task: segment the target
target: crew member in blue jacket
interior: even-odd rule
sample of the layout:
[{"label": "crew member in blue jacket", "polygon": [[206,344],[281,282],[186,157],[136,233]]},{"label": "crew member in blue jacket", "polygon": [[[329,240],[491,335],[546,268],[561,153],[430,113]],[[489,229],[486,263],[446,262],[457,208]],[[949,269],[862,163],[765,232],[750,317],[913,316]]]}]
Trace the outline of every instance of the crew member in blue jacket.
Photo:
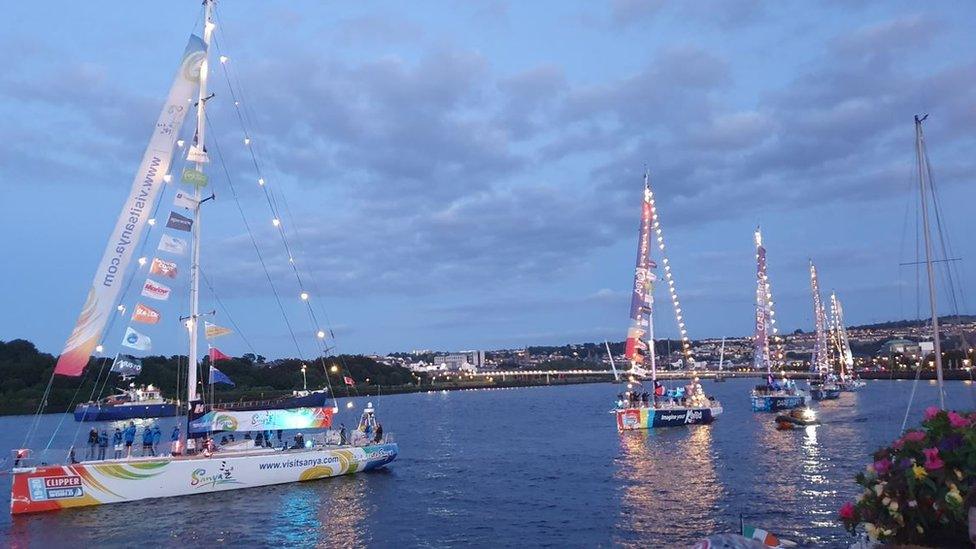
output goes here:
[{"label": "crew member in blue jacket", "polygon": [[174,426],[171,436],[171,451],[172,455],[177,455],[180,453],[179,448],[179,443],[181,435],[179,424]]},{"label": "crew member in blue jacket", "polygon": [[154,455],[152,443],[153,439],[153,434],[151,429],[147,425],[144,429],[142,437],[143,448],[142,453],[143,456],[150,455]]},{"label": "crew member in blue jacket", "polygon": [[157,423],[153,428],[152,433],[152,445],[153,455],[155,456],[159,455],[158,445],[161,439],[161,432]]},{"label": "crew member in blue jacket", "polygon": [[125,429],[124,436],[126,448],[126,457],[131,458],[132,448],[136,435],[136,428],[133,422],[131,420],[129,426]]},{"label": "crew member in blue jacket", "polygon": [[123,433],[117,426],[114,433],[113,437],[114,459],[119,459],[122,457],[123,447]]}]

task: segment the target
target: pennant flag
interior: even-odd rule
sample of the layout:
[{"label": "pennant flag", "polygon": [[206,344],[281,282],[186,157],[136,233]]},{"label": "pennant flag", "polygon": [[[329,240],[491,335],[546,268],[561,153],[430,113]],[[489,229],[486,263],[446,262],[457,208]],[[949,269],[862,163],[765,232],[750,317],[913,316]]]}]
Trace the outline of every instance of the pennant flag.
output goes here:
[{"label": "pennant flag", "polygon": [[205,335],[206,339],[212,339],[233,333],[231,329],[219,326],[205,321]]},{"label": "pennant flag", "polygon": [[353,378],[346,376],[345,375],[344,380],[345,384],[349,386],[354,386],[355,382]]},{"label": "pennant flag", "polygon": [[215,347],[210,347],[209,351],[209,355],[211,362],[214,362],[222,360],[229,360],[232,358],[225,354],[220,351]]},{"label": "pennant flag", "polygon": [[758,540],[768,547],[778,547],[780,544],[780,540],[772,534],[762,529],[751,526],[742,526],[742,535],[747,538]]},{"label": "pennant flag", "polygon": [[177,192],[174,198],[174,206],[188,209],[192,210],[196,208],[199,204],[197,200],[188,194],[182,191],[177,191]]},{"label": "pennant flag", "polygon": [[150,273],[172,279],[177,277],[177,264],[173,262],[165,261],[158,258],[154,258],[151,264]]},{"label": "pennant flag", "polygon": [[186,241],[182,239],[163,234],[158,249],[164,251],[177,255],[185,255],[188,246]]},{"label": "pennant flag", "polygon": [[166,227],[182,231],[189,232],[192,226],[192,219],[186,217],[174,212],[171,212],[168,219]]},{"label": "pennant flag", "polygon": [[115,360],[111,368],[111,372],[119,373],[124,377],[129,377],[138,375],[141,371],[142,367],[142,363],[141,359],[128,355],[117,355]]},{"label": "pennant flag", "polygon": [[[182,173],[181,180],[185,183],[191,184],[201,188],[207,185],[208,181],[208,176],[204,173],[191,168],[186,168]],[[188,154],[188,162],[190,159],[192,152]]]},{"label": "pennant flag", "polygon": [[142,351],[149,351],[151,348],[151,339],[147,336],[138,332],[130,327],[128,327],[122,341],[122,345],[131,348]]},{"label": "pennant flag", "polygon": [[220,383],[225,384],[232,386],[235,386],[235,383],[225,374],[219,370],[211,366],[209,380],[210,384]]},{"label": "pennant flag", "polygon": [[168,300],[169,296],[171,292],[171,288],[147,278],[140,295],[153,299],[163,301]]},{"label": "pennant flag", "polygon": [[147,324],[156,324],[160,319],[160,313],[154,309],[141,303],[137,303],[132,316],[132,321]]}]

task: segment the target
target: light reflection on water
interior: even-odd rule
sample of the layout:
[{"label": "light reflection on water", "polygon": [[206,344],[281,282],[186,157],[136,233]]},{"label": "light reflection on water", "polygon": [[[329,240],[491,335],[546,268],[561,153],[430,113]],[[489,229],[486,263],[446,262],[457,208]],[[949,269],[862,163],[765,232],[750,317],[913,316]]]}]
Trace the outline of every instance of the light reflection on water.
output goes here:
[{"label": "light reflection on water", "polygon": [[[622,538],[663,539],[674,535],[675,527],[704,533],[716,531],[715,503],[722,497],[722,489],[715,472],[715,454],[712,447],[712,425],[653,430],[629,431],[620,434],[620,457],[616,460],[617,470],[614,478],[621,483],[622,503],[616,528],[626,534]],[[625,540],[618,537],[617,543],[628,544]]]}]

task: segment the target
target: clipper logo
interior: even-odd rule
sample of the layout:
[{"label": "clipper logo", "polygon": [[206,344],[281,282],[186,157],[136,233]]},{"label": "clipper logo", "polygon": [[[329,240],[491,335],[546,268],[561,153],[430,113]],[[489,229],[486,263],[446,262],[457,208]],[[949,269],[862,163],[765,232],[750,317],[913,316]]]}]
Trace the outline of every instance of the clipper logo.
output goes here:
[{"label": "clipper logo", "polygon": [[242,484],[233,477],[233,467],[226,464],[226,461],[222,461],[215,474],[208,474],[207,469],[203,468],[198,468],[191,473],[191,478],[190,485],[195,488],[212,487],[223,484]]},{"label": "clipper logo", "polygon": [[54,499],[63,499],[84,497],[84,492],[81,477],[77,476],[59,476],[55,477],[47,477],[29,478],[28,482],[31,501],[44,501]]}]

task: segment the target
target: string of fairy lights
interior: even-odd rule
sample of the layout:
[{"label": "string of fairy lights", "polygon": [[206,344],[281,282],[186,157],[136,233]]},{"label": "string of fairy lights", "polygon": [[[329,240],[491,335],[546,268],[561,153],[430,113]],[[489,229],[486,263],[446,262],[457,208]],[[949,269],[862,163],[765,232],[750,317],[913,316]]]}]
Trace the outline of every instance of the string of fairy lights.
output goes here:
[{"label": "string of fairy lights", "polygon": [[[312,331],[317,344],[322,368],[326,370],[325,356],[331,350],[326,341],[330,337],[334,340],[334,332],[328,325],[328,319],[325,325],[320,321],[312,304],[313,300],[306,279],[311,276],[303,276],[284,225],[279,205],[259,158],[254,135],[243,105],[244,96],[239,78],[232,78],[229,57],[221,53],[217,58],[231,96],[232,103],[242,133],[241,142],[247,153],[254,171],[254,181],[261,190],[271,217],[270,224],[277,232],[298,287],[298,299],[302,302]],[[335,399],[330,377],[326,371],[326,378],[330,391]],[[220,54],[220,42],[215,38],[214,42]],[[338,368],[333,366],[331,373],[338,373]],[[350,401],[346,406],[353,407]],[[306,367],[303,363],[303,374]]]},{"label": "string of fairy lights", "polygon": [[665,280],[673,306],[681,341],[683,358],[687,366],[694,368],[695,364],[691,348],[691,343],[688,336],[681,306],[678,298],[669,258],[667,257],[662,228],[657,214],[653,191],[650,189],[649,174],[645,172],[645,196],[649,203],[653,221],[652,226],[661,255]]},{"label": "string of fairy lights", "polygon": [[814,371],[818,371],[822,374],[826,374],[830,367],[830,351],[827,342],[827,322],[825,308],[821,296],[819,285],[819,280],[816,268],[811,259],[809,264],[815,319],[815,337],[813,357],[811,366]]},{"label": "string of fairy lights", "polygon": [[778,335],[771,286],[766,269],[766,264],[762,242],[761,230],[757,228],[755,235],[757,250],[756,258],[758,263],[757,276],[757,294],[766,314],[764,321],[768,320],[772,333],[769,338],[773,341],[768,357],[763,357],[770,363],[770,369],[783,369],[783,363],[785,356],[783,338]]}]

